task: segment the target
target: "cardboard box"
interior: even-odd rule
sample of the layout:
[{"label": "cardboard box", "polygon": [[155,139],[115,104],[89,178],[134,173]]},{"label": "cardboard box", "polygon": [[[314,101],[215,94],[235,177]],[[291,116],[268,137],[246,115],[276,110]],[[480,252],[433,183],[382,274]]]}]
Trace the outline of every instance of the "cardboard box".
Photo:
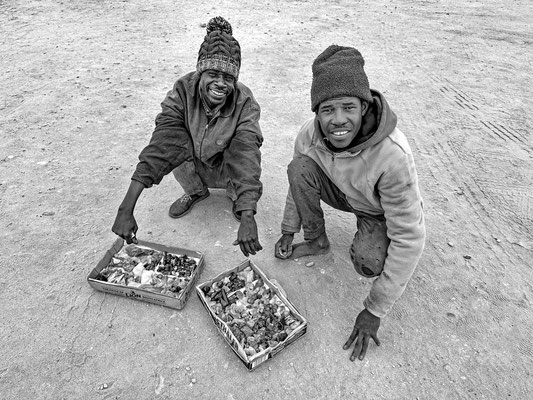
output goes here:
[{"label": "cardboard box", "polygon": [[199,277],[203,270],[204,266],[204,257],[202,253],[195,251],[175,247],[171,247],[145,241],[139,240],[138,245],[147,247],[154,250],[163,251],[179,256],[186,255],[197,262],[197,267],[193,272],[190,280],[185,288],[180,291],[177,297],[156,293],[144,289],[134,288],[96,279],[100,273],[109,263],[114,255],[120,251],[125,244],[124,239],[118,238],[97,265],[91,272],[87,278],[88,284],[95,289],[104,292],[134,299],[164,306],[176,309],[182,309],[185,305],[197,282]]},{"label": "cardboard box", "polygon": [[[215,325],[230,347],[248,369],[250,372],[277,354],[307,332],[307,321],[287,299],[285,293],[278,284],[268,279],[266,275],[250,260],[246,260],[238,266],[230,270],[223,272],[211,280],[196,286],[196,291],[198,296],[211,317]],[[274,347],[270,347],[252,356],[248,356],[228,325],[220,318],[216,314],[209,305],[209,300],[202,290],[203,287],[210,286],[215,282],[221,280],[233,272],[239,272],[248,267],[249,265],[269,288],[278,296],[294,317],[298,319],[301,323],[298,327],[291,332],[286,339]]]}]

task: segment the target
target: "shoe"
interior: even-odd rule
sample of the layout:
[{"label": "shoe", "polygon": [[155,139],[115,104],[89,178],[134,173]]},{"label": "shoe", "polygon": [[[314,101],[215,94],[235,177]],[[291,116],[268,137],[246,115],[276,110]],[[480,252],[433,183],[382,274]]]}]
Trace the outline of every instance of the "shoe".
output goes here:
[{"label": "shoe", "polygon": [[232,213],[235,219],[239,222],[241,221],[241,217],[240,214],[237,213],[236,208],[236,204],[237,203],[233,202],[232,211]]},{"label": "shoe", "polygon": [[174,202],[170,207],[169,212],[169,216],[173,218],[178,218],[182,217],[192,210],[193,205],[202,200],[209,197],[210,193],[211,192],[207,191],[203,194],[199,195],[191,195],[185,194]]}]

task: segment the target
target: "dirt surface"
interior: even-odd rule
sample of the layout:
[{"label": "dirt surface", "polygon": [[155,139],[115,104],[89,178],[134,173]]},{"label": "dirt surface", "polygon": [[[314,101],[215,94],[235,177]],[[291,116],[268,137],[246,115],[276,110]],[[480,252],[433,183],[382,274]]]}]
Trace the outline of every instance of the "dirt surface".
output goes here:
[{"label": "dirt surface", "polygon": [[[476,399],[531,398],[533,387],[532,249],[533,243],[532,43],[533,5],[530,1],[347,1],[277,1],[128,1],[0,1],[0,336],[0,398],[5,399],[345,399]],[[240,79],[251,88],[262,107],[264,192],[257,218],[264,250],[252,260],[282,285],[291,301],[309,321],[308,334],[256,370],[249,373],[221,337],[195,294],[181,312],[95,291],[86,283],[86,277],[116,238],[110,229],[142,148],[148,142],[159,105],[176,78],[193,69],[208,19],[219,14],[228,18],[242,47],[243,61]],[[310,116],[311,62],[331,43],[358,47],[364,56],[371,85],[385,94],[412,146],[425,202],[428,237],[424,254],[406,292],[380,326],[381,347],[372,346],[363,362],[351,362],[342,347],[372,283],[355,274],[347,252],[355,231],[355,217],[326,208],[326,218],[332,249],[328,255],[284,262],[273,258],[288,183],[285,172],[299,125]],[[224,192],[216,192],[180,221],[167,217],[168,207],[183,191],[170,175],[160,185],[145,192],[135,211],[141,239],[202,251],[207,259],[202,281],[238,264],[245,259],[232,245],[238,227]]]}]

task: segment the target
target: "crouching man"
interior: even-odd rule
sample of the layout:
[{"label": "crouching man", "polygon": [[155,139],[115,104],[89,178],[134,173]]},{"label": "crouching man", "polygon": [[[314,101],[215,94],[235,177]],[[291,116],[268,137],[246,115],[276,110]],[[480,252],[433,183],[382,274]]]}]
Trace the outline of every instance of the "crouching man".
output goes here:
[{"label": "crouching man", "polygon": [[238,80],[241,63],[241,50],[238,41],[233,37],[231,24],[222,17],[214,17],[207,25],[205,38],[199,49],[196,70],[178,79],[161,104],[162,110],[156,119],[156,125],[150,142],[142,151],[128,190],[119,208],[112,230],[129,243],[136,242],[137,223],[133,215],[136,203],[143,190],[159,183],[164,176],[172,172],[185,193],[170,206],[169,217],[180,218],[189,213],[195,204],[210,196],[209,188],[224,188],[233,202],[232,213],[240,223],[236,241],[244,255],[248,256],[261,250],[255,218],[257,204],[262,194],[260,148],[264,139],[259,125],[260,108],[250,89]]},{"label": "crouching man", "polygon": [[[367,278],[375,278],[370,291],[364,302],[364,308],[356,317],[354,327],[343,348],[347,351],[354,344],[350,359],[364,359],[371,338],[379,346],[377,334],[380,322],[403,292],[420,258],[425,243],[425,229],[422,203],[413,156],[405,135],[396,127],[397,119],[381,92],[370,90],[362,55],[355,48],[332,45],[316,58],[312,66],[313,78],[311,89],[312,110],[316,115],[304,123],[295,141],[294,156],[288,167],[289,188],[281,227],[282,235],[275,246],[275,256],[284,259],[328,253],[331,247],[327,236],[321,201],[339,210],[356,215],[357,229],[349,252],[356,272]],[[303,227],[304,241],[293,245],[293,237]]]}]

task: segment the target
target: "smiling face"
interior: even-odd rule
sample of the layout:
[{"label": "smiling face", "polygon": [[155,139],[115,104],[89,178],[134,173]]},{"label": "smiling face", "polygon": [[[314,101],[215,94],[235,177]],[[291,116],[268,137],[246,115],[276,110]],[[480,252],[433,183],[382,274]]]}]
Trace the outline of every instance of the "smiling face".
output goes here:
[{"label": "smiling face", "polygon": [[215,70],[205,70],[201,75],[199,84],[200,86],[200,90],[204,93],[206,101],[211,108],[214,108],[224,103],[228,97],[233,92],[235,85],[235,80],[233,76],[223,72]]},{"label": "smiling face", "polygon": [[349,145],[359,132],[362,122],[362,117],[366,112],[368,105],[367,101],[362,101],[357,97],[339,97],[337,98],[329,99],[321,103],[318,108],[317,113],[318,120],[321,128],[326,137],[334,148],[344,148]]}]

